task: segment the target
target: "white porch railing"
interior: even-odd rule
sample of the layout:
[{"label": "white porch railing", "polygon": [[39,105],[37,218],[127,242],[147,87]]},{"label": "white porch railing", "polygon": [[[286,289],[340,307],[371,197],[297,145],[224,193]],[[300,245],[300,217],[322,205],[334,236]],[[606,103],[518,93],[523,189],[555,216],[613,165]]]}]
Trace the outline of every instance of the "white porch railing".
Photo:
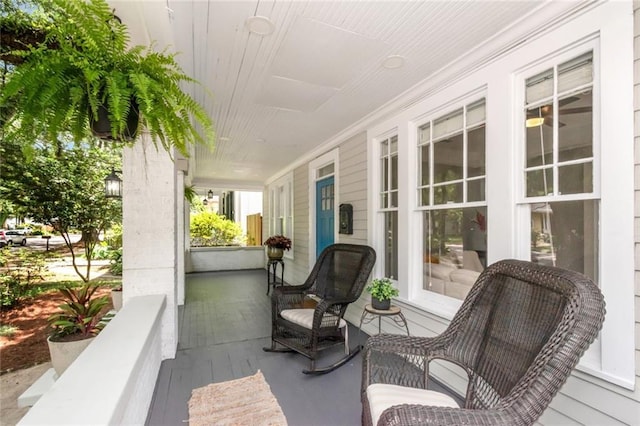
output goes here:
[{"label": "white porch railing", "polygon": [[123,307],[94,341],[55,382],[20,421],[18,425],[71,425],[144,424],[153,394],[161,362],[161,318],[166,305],[165,295],[149,295],[130,298]]}]

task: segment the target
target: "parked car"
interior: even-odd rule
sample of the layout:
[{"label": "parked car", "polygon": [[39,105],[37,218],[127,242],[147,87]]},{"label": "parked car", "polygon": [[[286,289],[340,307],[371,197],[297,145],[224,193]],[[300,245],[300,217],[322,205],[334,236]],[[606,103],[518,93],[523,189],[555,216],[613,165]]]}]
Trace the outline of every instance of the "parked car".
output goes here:
[{"label": "parked car", "polygon": [[0,230],[0,247],[3,247],[7,245],[8,244],[6,236],[4,230]]},{"label": "parked car", "polygon": [[[27,243],[27,238],[25,234],[22,230],[7,230],[3,231],[5,243],[7,245],[20,245],[25,246]],[[0,237],[0,241],[2,240]]]}]

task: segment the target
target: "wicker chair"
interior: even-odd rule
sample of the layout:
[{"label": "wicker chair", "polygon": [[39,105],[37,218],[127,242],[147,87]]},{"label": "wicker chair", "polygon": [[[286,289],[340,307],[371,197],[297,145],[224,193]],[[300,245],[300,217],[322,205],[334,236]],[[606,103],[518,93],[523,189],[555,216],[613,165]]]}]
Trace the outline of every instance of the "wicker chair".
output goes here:
[{"label": "wicker chair", "polygon": [[[504,260],[491,265],[481,274],[447,329],[441,335],[431,338],[383,334],[369,338],[363,350],[362,397],[363,404],[362,421],[364,425],[531,425],[538,419],[566,380],[584,352],[597,336],[604,320],[605,309],[602,294],[591,280],[579,273],[517,260]],[[461,409],[452,397],[427,389],[429,362],[435,359],[450,361],[462,367],[469,377],[465,401]]]},{"label": "wicker chair", "polygon": [[[271,295],[272,307],[272,343],[270,348],[264,348],[265,351],[284,352],[295,351],[311,359],[310,368],[302,372],[317,374],[327,373],[342,365],[358,353],[359,348],[353,351],[348,350],[347,325],[343,317],[349,304],[355,301],[360,297],[376,259],[375,251],[370,247],[362,245],[334,244],[323,250],[306,281],[303,285],[278,287]],[[315,363],[318,353],[325,349],[339,344],[345,346],[345,357],[329,367],[317,369]],[[285,348],[277,348],[276,344],[281,345]]]}]

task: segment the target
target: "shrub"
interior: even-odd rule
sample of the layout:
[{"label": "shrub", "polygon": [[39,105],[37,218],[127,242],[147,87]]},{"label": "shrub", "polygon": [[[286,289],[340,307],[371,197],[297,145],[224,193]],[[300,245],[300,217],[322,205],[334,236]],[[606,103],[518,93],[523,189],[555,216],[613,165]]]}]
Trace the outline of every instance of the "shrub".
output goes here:
[{"label": "shrub", "polygon": [[109,258],[111,262],[109,270],[114,275],[118,275],[118,276],[122,275],[123,266],[122,261],[122,246],[114,251],[113,249],[109,254]]},{"label": "shrub", "polygon": [[202,212],[193,215],[191,218],[190,231],[192,239],[191,246],[217,246],[240,245],[244,243],[247,238],[243,235],[242,228],[238,224],[222,216],[212,212]]},{"label": "shrub", "polygon": [[34,283],[43,279],[42,276],[46,269],[44,255],[38,252],[21,249],[13,253],[7,248],[0,251],[0,264],[2,271],[2,276],[0,279],[0,308],[4,309],[8,309],[17,305],[30,295],[31,287]]},{"label": "shrub", "polygon": [[122,234],[123,232],[121,224],[114,224],[105,234],[105,242],[110,248],[114,249],[118,249],[122,247]]}]

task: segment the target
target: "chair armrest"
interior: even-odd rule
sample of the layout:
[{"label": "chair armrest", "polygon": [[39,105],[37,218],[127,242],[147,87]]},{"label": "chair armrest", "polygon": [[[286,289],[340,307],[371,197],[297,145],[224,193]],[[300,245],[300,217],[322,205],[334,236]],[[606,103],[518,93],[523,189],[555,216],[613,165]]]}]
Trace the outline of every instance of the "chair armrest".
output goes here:
[{"label": "chair armrest", "polygon": [[510,426],[516,424],[521,424],[522,419],[518,418],[511,414],[511,410],[499,409],[471,410],[472,409],[440,407],[432,406],[403,404],[391,407],[385,410],[380,417],[378,425],[450,425],[499,425]]},{"label": "chair armrest", "polygon": [[373,383],[383,383],[422,389],[426,389],[428,383],[429,363],[431,359],[436,358],[449,359],[443,354],[448,340],[441,335],[432,338],[389,334],[380,334],[369,338],[363,349],[361,392],[364,399],[367,387]]},{"label": "chair armrest", "polygon": [[337,327],[342,316],[342,308],[353,301],[349,299],[333,299],[329,300],[325,299],[319,299],[315,307],[313,327],[316,330],[323,327]]}]

